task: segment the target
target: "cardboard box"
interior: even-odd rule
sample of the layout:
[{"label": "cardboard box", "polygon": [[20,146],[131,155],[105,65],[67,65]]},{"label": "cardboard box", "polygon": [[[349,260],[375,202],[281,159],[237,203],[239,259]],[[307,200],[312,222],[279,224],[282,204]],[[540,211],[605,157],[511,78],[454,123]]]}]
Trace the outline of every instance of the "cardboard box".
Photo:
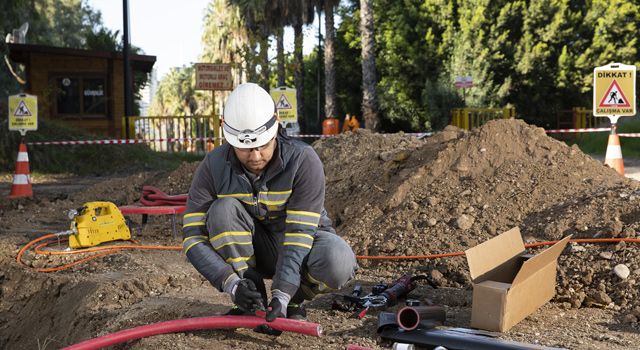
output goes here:
[{"label": "cardboard box", "polygon": [[506,331],[550,300],[555,294],[557,259],[567,244],[571,236],[566,237],[552,246],[536,255],[525,254],[525,248],[518,226],[477,246],[465,251],[473,284],[473,294],[471,327],[493,331]]}]

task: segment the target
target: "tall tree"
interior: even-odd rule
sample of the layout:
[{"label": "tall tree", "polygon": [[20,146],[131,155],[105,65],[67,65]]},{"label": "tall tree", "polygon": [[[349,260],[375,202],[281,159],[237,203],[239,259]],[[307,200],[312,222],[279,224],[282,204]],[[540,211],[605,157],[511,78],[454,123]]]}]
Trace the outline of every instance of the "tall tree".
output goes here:
[{"label": "tall tree", "polygon": [[334,8],[339,4],[340,0],[324,0],[325,26],[324,60],[324,72],[325,82],[324,86],[325,90],[325,117],[337,117],[336,95],[335,84],[335,69],[334,65],[335,59],[335,50],[334,43],[335,39],[334,16]]},{"label": "tall tree", "polygon": [[516,75],[513,81],[513,95],[511,99],[516,105],[519,112],[529,116],[531,121],[542,126],[555,126],[555,117],[560,111],[584,103],[573,99],[569,100],[566,92],[559,88],[557,80],[559,71],[558,67],[566,47],[574,45],[580,47],[582,42],[576,30],[583,19],[580,8],[572,8],[567,0],[531,0],[523,11],[523,18],[522,35],[518,43],[513,64]]},{"label": "tall tree", "polygon": [[379,130],[380,124],[380,120],[378,108],[377,85],[375,54],[375,46],[373,12],[373,0],[360,0],[360,30],[362,37],[362,64],[363,86],[362,113],[366,128],[375,131]]},{"label": "tall tree", "polygon": [[207,7],[204,19],[204,30],[202,35],[203,51],[200,58],[205,62],[220,63],[231,63],[235,85],[247,79],[246,74],[246,67],[251,65],[255,60],[252,50],[246,49],[251,46],[249,35],[240,15],[238,7],[228,5],[228,0],[212,0]]},{"label": "tall tree", "polygon": [[611,0],[607,1],[601,0],[593,0],[586,14],[583,23],[593,24],[583,33],[589,40],[587,45],[576,49],[571,56],[575,58],[575,65],[580,76],[579,87],[582,92],[590,92],[592,83],[593,68],[615,62],[640,66],[640,42],[637,35],[640,30],[640,7],[637,1]]},{"label": "tall tree", "polygon": [[[269,37],[272,29],[269,20],[273,18],[268,16],[272,13],[269,10],[270,3],[265,0],[229,0],[229,4],[238,8],[244,24],[250,33],[250,40],[257,44],[258,48],[257,55],[260,68],[260,84],[264,89],[269,90],[269,62],[268,58],[269,42]],[[254,47],[251,44],[250,48]]]}]

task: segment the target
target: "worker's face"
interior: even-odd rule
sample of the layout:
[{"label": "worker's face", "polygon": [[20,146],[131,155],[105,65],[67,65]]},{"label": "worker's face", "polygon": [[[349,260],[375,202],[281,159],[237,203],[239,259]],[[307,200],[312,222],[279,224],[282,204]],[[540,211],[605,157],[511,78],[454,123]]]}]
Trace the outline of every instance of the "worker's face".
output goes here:
[{"label": "worker's face", "polygon": [[266,144],[262,146],[254,148],[233,148],[236,156],[242,165],[248,170],[257,175],[259,175],[266,167],[269,162],[272,158],[276,147],[276,136]]}]

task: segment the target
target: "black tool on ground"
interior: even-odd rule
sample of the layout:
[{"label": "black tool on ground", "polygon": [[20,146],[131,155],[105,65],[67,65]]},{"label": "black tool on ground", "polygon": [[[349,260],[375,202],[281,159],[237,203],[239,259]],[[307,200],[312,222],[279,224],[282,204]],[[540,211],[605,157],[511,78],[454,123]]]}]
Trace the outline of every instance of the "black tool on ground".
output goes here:
[{"label": "black tool on ground", "polygon": [[347,295],[339,295],[333,300],[332,308],[343,311],[354,312],[352,317],[357,318],[363,318],[370,308],[384,308],[395,305],[399,300],[417,287],[415,282],[425,280],[435,288],[436,286],[425,275],[413,276],[406,274],[389,285],[381,284],[374,285],[370,294],[362,296],[362,286],[358,284],[355,285],[351,294]]},{"label": "black tool on ground", "polygon": [[380,334],[381,338],[397,342],[414,344],[423,347],[431,349],[438,346],[442,346],[449,350],[518,350],[529,349],[527,350],[558,349],[538,345],[500,339],[485,334],[485,332],[462,328],[436,329],[418,329],[411,331],[406,331],[396,328],[386,328]]}]

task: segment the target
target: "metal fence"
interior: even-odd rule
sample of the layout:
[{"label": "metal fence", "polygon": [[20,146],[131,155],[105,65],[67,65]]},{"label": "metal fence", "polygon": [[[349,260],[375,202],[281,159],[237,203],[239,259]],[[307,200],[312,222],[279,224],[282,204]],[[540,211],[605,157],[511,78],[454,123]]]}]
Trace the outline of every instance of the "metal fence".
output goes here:
[{"label": "metal fence", "polygon": [[452,118],[451,119],[451,124],[460,128],[468,130],[478,127],[493,119],[506,119],[515,117],[515,108],[456,108],[451,111]]},{"label": "metal fence", "polygon": [[219,119],[212,116],[129,116],[131,117],[124,117],[129,119],[129,134],[131,138],[149,140],[147,142],[152,150],[164,152],[178,152],[203,154],[214,148],[216,135],[220,135],[219,126]]}]

